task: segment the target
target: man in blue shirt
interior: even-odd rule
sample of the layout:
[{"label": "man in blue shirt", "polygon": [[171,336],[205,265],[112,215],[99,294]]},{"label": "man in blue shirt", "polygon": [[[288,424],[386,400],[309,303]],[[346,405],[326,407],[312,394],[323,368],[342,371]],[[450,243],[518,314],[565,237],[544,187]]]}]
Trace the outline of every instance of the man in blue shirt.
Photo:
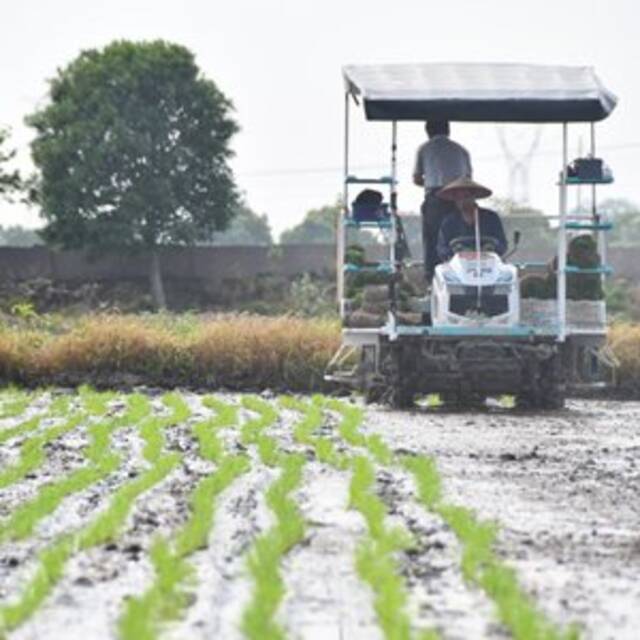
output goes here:
[{"label": "man in blue shirt", "polygon": [[476,220],[478,224],[481,246],[492,245],[491,249],[501,256],[506,253],[508,245],[502,223],[497,213],[489,209],[478,207],[476,200],[490,196],[492,192],[485,187],[474,182],[468,178],[461,178],[444,187],[438,194],[441,199],[454,202],[457,208],[457,214],[448,216],[440,227],[437,246],[437,252],[440,263],[449,260],[454,254],[454,249],[451,245],[452,240],[460,238],[465,249],[475,251]]}]

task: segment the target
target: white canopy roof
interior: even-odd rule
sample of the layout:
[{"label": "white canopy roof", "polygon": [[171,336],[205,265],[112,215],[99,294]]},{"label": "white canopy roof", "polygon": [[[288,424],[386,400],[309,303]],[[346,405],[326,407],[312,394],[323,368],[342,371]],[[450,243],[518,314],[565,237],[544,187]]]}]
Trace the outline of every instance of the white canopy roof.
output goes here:
[{"label": "white canopy roof", "polygon": [[438,119],[469,121],[545,122],[597,121],[606,118],[616,106],[617,98],[603,86],[591,67],[577,67],[498,63],[491,64],[473,63],[427,63],[421,64],[354,65],[344,67],[343,72],[348,92],[363,99],[366,117],[371,120],[419,120]]}]

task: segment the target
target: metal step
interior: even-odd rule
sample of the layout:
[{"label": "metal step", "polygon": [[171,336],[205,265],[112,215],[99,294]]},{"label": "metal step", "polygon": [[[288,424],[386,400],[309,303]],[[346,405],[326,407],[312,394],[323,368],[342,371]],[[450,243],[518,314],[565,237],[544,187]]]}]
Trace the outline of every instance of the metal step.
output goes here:
[{"label": "metal step", "polygon": [[613,267],[606,265],[598,267],[587,268],[583,268],[571,265],[565,266],[565,273],[570,274],[613,274]]},{"label": "metal step", "polygon": [[390,217],[385,217],[375,221],[359,221],[354,219],[350,217],[346,217],[344,221],[346,227],[351,228],[373,228],[388,229],[392,227],[392,223]]},{"label": "metal step", "polygon": [[385,184],[390,185],[394,184],[394,179],[390,176],[384,176],[377,178],[360,178],[349,174],[345,180],[346,184]]},{"label": "metal step", "polygon": [[388,262],[381,262],[376,265],[372,265],[360,266],[350,263],[344,264],[344,271],[347,273],[370,272],[389,273],[394,273],[394,267]]},{"label": "metal step", "polygon": [[592,223],[570,222],[565,223],[565,228],[569,230],[610,230],[613,228],[613,224],[609,222]]}]

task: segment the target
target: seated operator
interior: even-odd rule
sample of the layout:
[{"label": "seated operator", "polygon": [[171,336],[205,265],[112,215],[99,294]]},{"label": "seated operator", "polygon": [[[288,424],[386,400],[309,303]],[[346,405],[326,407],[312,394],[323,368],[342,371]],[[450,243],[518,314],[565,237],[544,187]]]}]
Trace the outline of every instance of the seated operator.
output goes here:
[{"label": "seated operator", "polygon": [[460,178],[444,186],[437,195],[442,199],[454,202],[458,211],[458,215],[450,215],[445,219],[440,228],[437,245],[437,253],[440,262],[445,262],[455,254],[450,242],[455,239],[460,239],[466,250],[475,250],[476,217],[478,221],[481,247],[492,243],[491,249],[501,256],[507,252],[507,241],[502,223],[497,213],[489,209],[478,207],[476,200],[488,197],[492,194],[491,190],[467,178]]}]

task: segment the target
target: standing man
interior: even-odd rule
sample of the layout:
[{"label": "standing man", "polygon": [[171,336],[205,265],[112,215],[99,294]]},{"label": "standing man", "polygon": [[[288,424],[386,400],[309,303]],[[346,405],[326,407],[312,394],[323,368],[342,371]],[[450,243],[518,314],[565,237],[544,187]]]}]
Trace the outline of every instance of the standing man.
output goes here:
[{"label": "standing man", "polygon": [[435,268],[439,261],[436,248],[440,225],[449,213],[453,213],[458,210],[453,202],[442,200],[437,197],[438,191],[446,185],[461,177],[472,178],[472,169],[469,153],[464,147],[449,138],[450,130],[449,122],[429,120],[426,124],[426,131],[429,139],[418,148],[413,176],[414,183],[425,188],[425,198],[421,207],[422,219],[422,232],[425,270],[428,282],[432,280]]}]

